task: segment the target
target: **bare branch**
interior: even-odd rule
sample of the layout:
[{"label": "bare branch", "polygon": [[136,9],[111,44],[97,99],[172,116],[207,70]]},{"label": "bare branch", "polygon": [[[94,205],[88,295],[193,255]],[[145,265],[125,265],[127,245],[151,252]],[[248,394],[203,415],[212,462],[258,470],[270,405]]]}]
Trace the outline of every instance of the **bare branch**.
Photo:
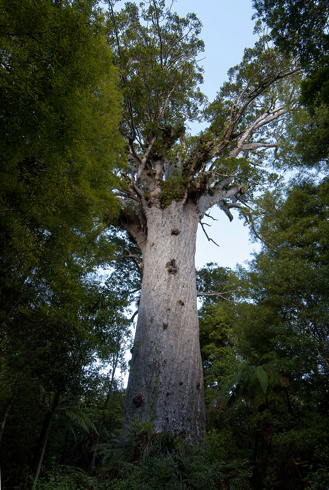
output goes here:
[{"label": "bare branch", "polygon": [[239,110],[236,119],[236,123],[240,118],[245,110],[250,104],[254,100],[266,90],[275,82],[279,80],[283,79],[295,73],[301,69],[298,65],[297,67],[288,71],[282,72],[278,72],[277,75],[268,80],[261,84],[252,91],[246,99],[246,100]]},{"label": "bare branch", "polygon": [[138,315],[139,311],[140,310],[136,310],[132,316],[129,320],[131,322],[133,322],[134,318]]},{"label": "bare branch", "polygon": [[226,294],[228,294],[235,291],[227,291],[225,292],[221,292],[207,293],[203,293],[197,292],[197,296],[200,297],[220,297],[225,300],[234,303],[234,301],[229,299],[224,296]]},{"label": "bare branch", "polygon": [[129,150],[130,150],[127,155],[128,162],[130,163],[131,168],[132,172],[135,168],[135,173],[139,166],[141,162],[141,161],[140,157],[136,154],[134,146],[129,144]]},{"label": "bare branch", "polygon": [[[300,70],[300,67],[297,67],[288,71],[278,73],[270,79],[257,87],[246,97],[246,99],[234,117],[233,116],[235,109],[236,103],[233,107],[234,111],[231,114],[230,122],[228,127],[225,132],[224,138],[220,141],[214,146],[212,158],[218,154],[224,148],[231,142],[234,130],[238,122],[239,121],[249,105],[258,97],[268,89],[271,85],[277,81],[285,78],[295,73]],[[253,130],[255,130],[256,120],[247,131],[248,135],[243,137],[243,142],[250,135]],[[246,92],[246,86],[239,96],[237,102],[241,101]],[[271,112],[267,111],[260,117],[262,121],[264,117],[267,117]],[[242,134],[246,135],[246,131]],[[278,107],[275,111],[279,110]],[[258,121],[260,122],[258,117]]]},{"label": "bare branch", "polygon": [[[258,143],[259,146],[249,147],[245,142],[256,130],[265,125],[275,120],[287,111],[282,109],[282,105],[281,107],[273,110],[269,109],[262,114],[243,132],[241,137],[238,142],[237,147],[232,150],[229,155],[230,158],[235,157],[242,151],[247,150],[251,150],[262,147],[276,147],[276,144],[269,146],[266,144],[261,145]],[[267,117],[272,116],[269,118]]]},{"label": "bare branch", "polygon": [[[136,204],[140,204],[140,200],[130,188],[129,189],[121,190],[118,192],[117,197],[120,201],[123,206],[124,202],[126,205],[126,201],[123,199],[126,198],[130,199],[134,201],[135,201]],[[124,197],[121,197],[122,196]]]},{"label": "bare branch", "polygon": [[144,156],[141,161],[137,172],[137,182],[138,184],[141,180],[142,176],[145,166],[147,159],[149,155],[156,140],[156,136],[153,136],[144,154]]},{"label": "bare branch", "polygon": [[202,223],[200,219],[199,223],[200,223],[203,230],[208,240],[209,241],[213,242],[215,245],[219,247],[219,246],[213,239],[209,237],[204,227],[204,225],[206,225],[211,226],[206,223]]},{"label": "bare branch", "polygon": [[241,150],[241,151],[250,150],[252,151],[253,150],[260,148],[276,148],[278,144],[274,143],[270,143],[256,142],[255,143],[251,143],[242,145]]},{"label": "bare branch", "polygon": [[230,211],[231,208],[236,208],[241,209],[241,207],[240,205],[233,202],[234,203],[225,203],[225,201],[221,200],[223,201],[219,201],[218,205],[225,213],[228,217],[231,222],[234,218],[231,212]]},{"label": "bare branch", "polygon": [[128,258],[137,259],[138,262],[140,267],[143,268],[143,261],[142,257],[136,254],[131,253],[130,250],[126,249],[122,250],[127,253],[120,258]]},{"label": "bare branch", "polygon": [[254,129],[256,130],[265,125],[266,125],[275,120],[282,115],[286,114],[289,111],[280,107],[280,111],[279,108],[277,111],[273,111],[273,115],[269,118],[256,125]]},{"label": "bare branch", "polygon": [[254,212],[256,211],[240,197],[237,196],[237,200],[239,200],[241,202],[247,207]]},{"label": "bare branch", "polygon": [[132,187],[133,189],[140,198],[144,200],[144,193],[136,184],[132,183]]},{"label": "bare branch", "polygon": [[130,295],[135,293],[141,290],[141,288],[136,289],[131,291],[122,291],[120,294],[124,296],[125,295]]},{"label": "bare branch", "polygon": [[161,110],[159,114],[159,119],[161,119],[163,117],[165,110],[167,107],[170,101],[170,98],[172,94],[175,90],[177,86],[177,83],[175,83],[173,87],[169,92]]},{"label": "bare branch", "polygon": [[212,220],[217,221],[219,221],[212,216],[210,214],[204,213],[204,217],[205,216],[212,219]]}]

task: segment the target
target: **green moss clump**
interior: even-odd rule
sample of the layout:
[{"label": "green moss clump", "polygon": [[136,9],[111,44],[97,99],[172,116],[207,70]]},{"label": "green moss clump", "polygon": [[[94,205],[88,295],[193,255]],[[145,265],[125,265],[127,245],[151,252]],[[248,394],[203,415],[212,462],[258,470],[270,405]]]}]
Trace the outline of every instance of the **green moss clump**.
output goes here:
[{"label": "green moss clump", "polygon": [[162,183],[162,187],[161,202],[162,207],[166,207],[174,200],[178,201],[184,199],[185,181],[181,175],[177,175],[169,178]]}]

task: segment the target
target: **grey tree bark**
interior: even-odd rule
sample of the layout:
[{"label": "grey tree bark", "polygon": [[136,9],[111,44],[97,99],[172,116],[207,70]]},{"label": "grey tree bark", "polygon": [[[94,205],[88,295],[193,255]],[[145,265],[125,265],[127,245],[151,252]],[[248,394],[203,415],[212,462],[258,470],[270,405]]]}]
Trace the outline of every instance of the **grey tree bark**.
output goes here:
[{"label": "grey tree bark", "polygon": [[197,308],[197,297],[195,275],[195,248],[197,227],[200,215],[195,205],[174,201],[164,209],[153,207],[147,210],[148,233],[144,243],[140,243],[144,263],[142,288],[139,311],[124,412],[125,424],[130,425],[135,418],[143,422],[147,420],[152,421],[157,432],[165,430],[174,433],[186,434],[193,438],[201,437],[205,429],[205,409],[202,366],[199,341],[199,330]]}]

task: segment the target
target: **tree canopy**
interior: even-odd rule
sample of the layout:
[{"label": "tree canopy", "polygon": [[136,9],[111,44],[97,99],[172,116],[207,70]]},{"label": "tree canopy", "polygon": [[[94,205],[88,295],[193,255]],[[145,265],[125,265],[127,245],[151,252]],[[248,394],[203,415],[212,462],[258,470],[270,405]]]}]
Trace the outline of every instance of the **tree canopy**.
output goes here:
[{"label": "tree canopy", "polygon": [[1,168],[1,259],[2,277],[11,270],[18,268],[23,276],[36,266],[42,254],[60,229],[62,245],[65,240],[65,234],[72,236],[90,232],[100,225],[106,213],[114,213],[115,203],[110,191],[116,182],[115,172],[122,164],[120,157],[122,144],[117,134],[120,98],[116,85],[117,75],[105,37],[104,24],[94,1],[76,2],[25,1],[21,2],[2,0],[0,5],[1,13],[1,110],[0,122],[2,163]]},{"label": "tree canopy", "polygon": [[328,79],[329,43],[328,27],[329,23],[329,8],[326,1],[308,1],[254,0],[253,4],[257,12],[257,16],[269,26],[272,38],[281,51],[297,56],[306,74],[301,86],[301,103],[310,110],[312,116],[306,124],[300,139],[300,147],[304,146],[304,151],[301,152],[304,164],[307,160],[313,164],[317,161],[327,160],[328,154],[327,136],[328,126],[329,87]]},{"label": "tree canopy", "polygon": [[[218,202],[229,215],[225,200],[225,195],[237,208],[236,195],[242,196],[246,188],[252,189],[253,183],[259,181],[265,176],[258,167],[257,158],[262,159],[264,149],[277,147],[275,137],[278,133],[281,118],[288,111],[286,105],[289,98],[289,85],[281,82],[298,70],[298,66],[270,47],[266,38],[261,39],[253,49],[246,50],[242,63],[230,71],[229,80],[218,93],[216,100],[201,110],[206,101],[199,88],[199,84],[202,80],[202,72],[197,63],[197,56],[203,49],[203,42],[197,39],[201,26],[193,13],[181,19],[161,1],[139,6],[129,2],[121,12],[114,11],[112,4],[109,16],[109,42],[115,54],[115,64],[120,68],[122,89],[124,94],[124,108],[121,132],[126,139],[129,170],[125,175],[126,187],[121,192],[123,208],[122,223],[136,239],[146,227],[141,209],[159,205],[165,207],[175,200],[197,199],[199,208],[202,212]],[[209,128],[196,137],[190,137],[186,126],[189,121],[205,116],[209,123]]]}]

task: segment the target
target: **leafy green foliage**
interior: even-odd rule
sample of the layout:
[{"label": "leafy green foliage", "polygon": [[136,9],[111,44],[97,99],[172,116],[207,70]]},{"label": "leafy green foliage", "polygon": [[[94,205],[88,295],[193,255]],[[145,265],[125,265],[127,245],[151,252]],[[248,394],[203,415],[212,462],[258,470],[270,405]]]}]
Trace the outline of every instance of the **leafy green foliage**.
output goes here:
[{"label": "leafy green foliage", "polygon": [[97,490],[101,490],[102,486],[97,484],[99,483],[95,477],[89,475],[81,469],[65,465],[57,465],[54,461],[53,467],[46,477],[41,478],[37,486],[37,490],[80,490],[91,486]]},{"label": "leafy green foliage", "polygon": [[280,0],[254,0],[253,4],[257,11],[257,15],[271,28],[271,36],[280,50],[298,57],[303,68],[307,74],[301,85],[301,102],[311,110],[312,118],[305,128],[299,140],[299,146],[305,150],[302,152],[304,163],[314,163],[328,158],[327,133],[328,123],[329,85],[328,79],[329,41],[328,27],[329,23],[329,10],[328,3],[324,0],[316,1],[310,0],[304,1]]},{"label": "leafy green foliage", "polygon": [[196,447],[190,446],[182,437],[164,433],[155,433],[151,424],[146,423],[142,425],[137,422],[131,426],[129,436],[123,445],[115,441],[109,444],[100,446],[100,452],[103,456],[104,471],[113,476],[107,483],[107,488],[113,489],[143,488],[149,490],[161,488],[172,489],[200,488],[219,489],[226,490],[230,480],[230,488],[238,490],[243,484],[248,488],[247,478],[251,475],[250,466],[246,461],[241,460],[235,464],[227,464],[219,458],[218,439],[214,433],[207,437],[202,446]]},{"label": "leafy green foliage", "polygon": [[[202,70],[197,66],[196,59],[199,52],[204,50],[204,42],[197,37],[201,30],[201,23],[194,14],[188,14],[185,18],[181,18],[167,7],[164,0],[157,2],[143,3],[138,6],[134,3],[128,2],[123,10],[115,13],[112,7],[108,20],[109,36],[109,42],[115,55],[115,61],[120,69],[122,84],[125,100],[125,106],[128,111],[125,115],[127,127],[130,131],[133,125],[140,138],[148,139],[153,132],[165,132],[165,125],[173,126],[181,124],[187,118],[192,120],[197,117],[204,98],[198,87],[202,80]],[[133,112],[129,113],[129,106]]]},{"label": "leafy green foliage", "polygon": [[[104,220],[118,215],[118,207],[111,189],[118,184],[117,173],[122,167],[123,143],[118,130],[121,96],[117,87],[118,77],[105,36],[105,20],[94,0],[72,1],[25,0],[21,2],[1,0],[0,69],[1,102],[0,115],[1,180],[0,203],[0,298],[1,387],[0,392],[2,473],[8,488],[12,488],[34,473],[45,452],[46,464],[51,453],[60,454],[64,439],[70,444],[81,442],[88,432],[97,432],[88,397],[88,390],[93,383],[100,389],[106,382],[95,367],[95,361],[104,362],[113,361],[112,372],[116,365],[124,367],[123,351],[128,333],[128,321],[125,315],[126,300],[120,299],[107,288],[91,283],[89,274],[101,263],[106,263],[113,252],[113,245],[107,243]],[[112,391],[119,388],[113,382]]]},{"label": "leafy green foliage", "polygon": [[[87,283],[80,286],[76,296],[68,295],[66,304],[63,298],[49,305],[43,304],[26,307],[2,333],[1,380],[0,404],[3,413],[14,395],[14,402],[10,410],[3,435],[2,458],[2,472],[6,475],[10,468],[15,468],[15,473],[9,481],[12,485],[21,477],[24,465],[34,466],[33,460],[38,456],[40,431],[48,416],[52,416],[52,427],[45,463],[51,454],[64,454],[62,447],[65,439],[66,449],[77,446],[76,452],[82,454],[75,457],[89,468],[92,453],[83,454],[83,448],[88,445],[91,434],[97,433],[102,419],[106,420],[107,430],[116,431],[120,429],[122,414],[122,397],[115,395],[119,388],[113,380],[116,369],[125,368],[124,356],[130,323],[125,316],[126,300],[119,299],[109,286],[98,287]],[[103,365],[112,370],[104,376],[100,372]],[[110,385],[106,378],[110,375],[113,381]],[[53,401],[56,396],[58,400],[55,406]],[[101,437],[105,435],[100,427]]]},{"label": "leafy green foliage", "polygon": [[[221,297],[202,307],[200,313],[200,329],[203,355],[206,372],[206,383],[208,406],[208,426],[218,431],[218,436],[229,443],[230,452],[225,454],[225,459],[243,457],[255,462],[251,481],[254,488],[290,488],[299,489],[325,484],[326,476],[322,465],[328,461],[327,425],[328,421],[327,385],[328,373],[328,293],[328,183],[326,179],[318,185],[300,178],[283,195],[279,189],[258,201],[258,214],[254,216],[254,231],[263,241],[262,251],[251,261],[248,270],[240,268],[235,278],[233,274],[224,276],[224,283],[214,288],[210,277],[215,277],[214,270],[204,271],[211,289],[230,290],[234,305]],[[216,352],[220,353],[220,360],[210,356]],[[223,274],[223,270],[218,268],[217,275]],[[216,338],[217,352],[213,345]],[[225,364],[225,359],[232,360]]]},{"label": "leafy green foliage", "polygon": [[[155,432],[150,425],[135,424],[125,444],[118,442],[124,395],[115,374],[126,367],[124,351],[129,342],[127,306],[138,298],[143,270],[139,249],[126,235],[102,230],[115,218],[121,223],[116,197],[110,193],[115,185],[127,191],[131,178],[124,174],[127,186],[116,181],[124,147],[117,133],[120,99],[116,84],[118,73],[123,95],[123,119],[121,133],[141,154],[155,137],[150,160],[167,159],[161,182],[161,206],[184,197],[184,186],[190,181],[189,197],[199,196],[205,184],[202,165],[197,164],[190,175],[191,155],[199,152],[201,163],[211,157],[210,143],[224,135],[239,95],[241,105],[275,75],[278,65],[291,69],[288,61],[264,38],[246,53],[241,64],[230,71],[229,79],[206,112],[211,127],[199,137],[184,139],[184,121],[199,118],[199,108],[205,100],[198,88],[203,76],[195,61],[204,44],[198,38],[201,24],[192,13],[183,20],[166,8],[164,1],[138,6],[129,2],[121,12],[110,11],[106,26],[113,56],[105,42],[104,20],[93,1],[54,2],[25,0],[19,3],[0,0],[3,29],[1,33],[1,141],[2,154],[0,203],[1,223],[0,265],[1,269],[0,405],[3,425],[1,459],[6,489],[30,487],[49,420],[52,424],[38,487],[43,490],[92,488],[99,490],[178,488],[296,490],[326,488],[328,483],[328,322],[328,183],[299,182],[284,195],[277,191],[263,195],[253,219],[254,232],[264,240],[262,252],[254,258],[248,271],[240,269],[237,274],[211,263],[197,273],[199,293],[204,294],[200,314],[200,334],[208,410],[208,432],[202,444],[191,446],[179,436]],[[327,6],[320,13],[311,8],[310,17],[319,21],[302,25],[296,36],[310,35],[311,51],[298,52],[312,72],[304,84],[304,97],[313,97],[314,118],[301,109],[293,118],[286,140],[290,145],[280,154],[290,166],[302,156],[303,163],[323,162],[327,155],[326,66],[320,70],[327,39],[323,32]],[[239,200],[248,191],[251,196],[258,183],[274,178],[257,165],[264,154],[227,157],[234,143],[213,160],[212,170],[221,174],[210,183],[209,194],[215,193],[225,173],[241,186]],[[292,107],[300,80],[276,84],[257,100],[251,100],[234,130],[244,132],[268,107],[288,101]],[[275,119],[248,142],[270,146],[281,125]],[[102,286],[94,283],[96,264],[115,264],[115,270]],[[145,182],[157,172],[150,161],[145,161]],[[150,192],[140,186],[151,205]],[[125,202],[133,205],[129,192]]]},{"label": "leafy green foliage", "polygon": [[301,1],[291,0],[254,0],[253,2],[258,14],[269,26],[272,30],[272,35],[279,47],[284,50],[300,56],[302,63],[308,66],[323,59],[327,55],[329,47],[329,36],[327,30],[328,25],[329,7],[325,0],[316,1],[312,0]]},{"label": "leafy green foliage", "polygon": [[1,222],[1,277],[6,277],[9,284],[13,275],[20,278],[18,290],[33,269],[46,260],[50,254],[72,253],[79,248],[84,237],[91,241],[95,240],[97,227],[101,226],[104,213],[115,214],[115,201],[110,192],[116,181],[115,172],[122,164],[119,156],[123,146],[116,130],[118,124],[120,96],[116,87],[117,75],[112,63],[111,53],[105,42],[104,24],[93,0],[82,2],[36,2],[28,0],[21,2],[2,0],[0,4],[2,23],[0,40],[1,46],[1,132],[0,146],[2,155],[0,204]]},{"label": "leafy green foliage", "polygon": [[315,109],[314,114],[310,114],[308,110],[300,106],[292,113],[288,119],[285,131],[280,140],[280,147],[276,153],[276,165],[282,168],[287,168],[293,163],[295,168],[302,168],[305,170],[316,168],[321,172],[327,172],[329,148],[328,145],[328,108],[323,105]]}]

